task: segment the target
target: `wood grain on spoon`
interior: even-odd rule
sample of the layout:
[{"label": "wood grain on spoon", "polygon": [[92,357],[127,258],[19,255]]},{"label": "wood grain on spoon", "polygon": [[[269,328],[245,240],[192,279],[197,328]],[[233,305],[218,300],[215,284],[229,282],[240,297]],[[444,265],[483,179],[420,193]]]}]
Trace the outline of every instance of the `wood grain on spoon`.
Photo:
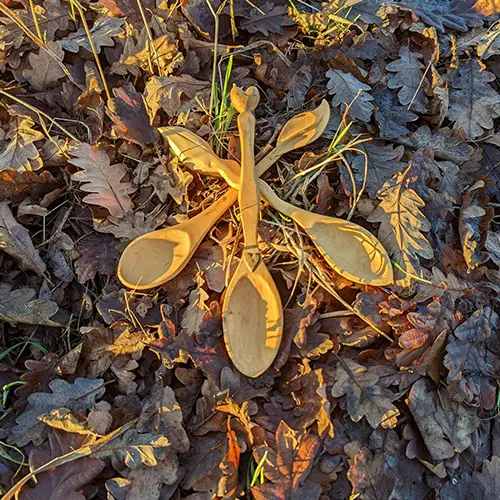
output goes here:
[{"label": "wood grain on spoon", "polygon": [[222,311],[224,338],[229,353],[236,368],[246,376],[257,377],[266,371],[275,359],[281,341],[283,329],[283,316],[281,298],[273,280],[261,257],[258,246],[257,229],[259,210],[259,192],[256,181],[254,159],[254,143],[255,119],[252,113],[258,103],[258,90],[252,87],[244,94],[240,89],[232,89],[231,99],[235,108],[239,112],[238,125],[242,153],[240,190],[238,198],[244,234],[244,248],[242,258],[229,284],[224,301]]}]

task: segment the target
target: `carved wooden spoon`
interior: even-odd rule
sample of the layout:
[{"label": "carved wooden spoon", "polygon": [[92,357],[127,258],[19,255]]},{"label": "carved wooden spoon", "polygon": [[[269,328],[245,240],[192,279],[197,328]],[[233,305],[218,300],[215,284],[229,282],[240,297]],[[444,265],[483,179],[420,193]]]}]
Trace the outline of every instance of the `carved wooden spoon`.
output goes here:
[{"label": "carved wooden spoon", "polygon": [[240,372],[249,377],[257,377],[266,371],[274,360],[280,345],[283,329],[283,315],[280,295],[269,271],[262,260],[258,247],[257,230],[259,211],[259,192],[256,182],[254,159],[254,145],[255,119],[252,112],[258,104],[259,96],[256,87],[250,87],[245,93],[237,88],[232,88],[230,96],[235,109],[239,112],[238,121],[242,157],[241,166],[241,179],[239,195],[239,203],[244,235],[244,248],[242,257],[227,289],[222,309],[223,332],[226,346],[235,366]]},{"label": "carved wooden spoon", "polygon": [[[238,193],[237,189],[231,189],[208,208],[193,219],[175,226],[150,232],[130,242],[121,256],[118,267],[118,277],[125,286],[139,290],[144,290],[160,286],[179,274],[188,262],[207,233],[222,215],[237,201]],[[330,110],[327,101],[322,101],[321,105],[313,111],[302,113],[290,119],[284,127],[278,139],[279,145],[256,165],[257,176],[261,175],[285,152],[306,145],[315,140],[322,134],[329,120]],[[221,165],[231,168],[239,168],[238,163],[220,159],[212,152],[208,143],[195,134],[181,127],[163,127],[158,129],[168,141],[173,151],[184,163],[189,168],[214,175],[220,175],[216,167]]]},{"label": "carved wooden spoon", "polygon": [[[384,286],[393,283],[393,270],[388,253],[377,238],[360,225],[339,218],[325,216],[300,209],[280,199],[265,181],[258,179],[257,183],[261,194],[275,209],[291,218],[305,230],[325,260],[337,273],[354,282],[376,286]],[[239,189],[240,185],[239,167],[237,163],[221,160],[205,160],[204,165],[210,165],[210,169],[205,168],[205,174],[222,176],[234,189]],[[199,170],[195,162],[189,162],[192,169]]]}]

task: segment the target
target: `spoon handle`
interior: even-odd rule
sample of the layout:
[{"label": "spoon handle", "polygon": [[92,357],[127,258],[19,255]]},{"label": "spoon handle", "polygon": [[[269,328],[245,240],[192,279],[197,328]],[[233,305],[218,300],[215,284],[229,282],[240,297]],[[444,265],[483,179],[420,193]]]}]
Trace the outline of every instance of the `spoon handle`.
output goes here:
[{"label": "spoon handle", "polygon": [[255,132],[255,118],[252,112],[258,102],[258,90],[250,88],[245,94],[239,89],[235,88],[231,93],[231,99],[235,108],[240,112],[237,120],[241,147],[241,164],[240,187],[238,198],[242,220],[245,245],[243,254],[243,258],[249,270],[254,273],[261,261],[258,245],[257,233],[260,197],[255,172],[254,140]]}]

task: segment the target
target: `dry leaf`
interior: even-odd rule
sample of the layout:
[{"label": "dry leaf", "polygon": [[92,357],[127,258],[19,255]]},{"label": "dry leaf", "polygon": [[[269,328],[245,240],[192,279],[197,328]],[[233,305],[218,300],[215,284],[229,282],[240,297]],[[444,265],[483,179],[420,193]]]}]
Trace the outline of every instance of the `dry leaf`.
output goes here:
[{"label": "dry leaf", "polygon": [[391,89],[399,89],[398,96],[400,102],[403,106],[421,113],[425,113],[427,104],[427,99],[424,92],[425,84],[423,81],[423,71],[424,65],[419,61],[423,56],[418,52],[410,52],[409,47],[402,46],[399,51],[400,59],[390,63],[386,66],[386,70],[395,73],[388,78],[388,87]]},{"label": "dry leaf", "polygon": [[131,212],[132,201],[128,195],[137,189],[129,182],[121,182],[122,178],[126,175],[126,168],[124,164],[117,164],[111,165],[108,157],[105,152],[87,144],[83,144],[71,151],[74,156],[69,162],[82,169],[76,173],[72,174],[71,178],[76,181],[84,183],[80,188],[83,191],[92,193],[85,196],[82,200],[90,204],[102,206],[108,210],[112,216],[122,218]]},{"label": "dry leaf", "polygon": [[196,280],[197,285],[195,289],[190,292],[188,305],[184,313],[181,325],[188,335],[194,335],[200,332],[200,328],[203,323],[205,315],[209,307],[205,303],[209,296],[203,288],[205,282],[201,276],[199,275]]},{"label": "dry leaf", "polygon": [[46,270],[46,264],[42,261],[38,250],[36,250],[31,240],[28,230],[16,221],[9,207],[9,202],[0,202],[0,249],[7,253],[19,262],[21,269],[33,271],[42,277]]},{"label": "dry leaf", "polygon": [[[148,46],[137,52],[125,58],[122,64],[126,66],[137,66],[141,68],[145,71],[149,71],[159,66],[160,75],[166,76],[172,73],[176,67],[182,63],[184,58],[177,48],[177,44],[172,34],[166,34],[154,39],[153,44],[148,44]],[[151,61],[153,65],[151,68]]]},{"label": "dry leaf", "polygon": [[408,110],[406,106],[400,106],[392,92],[388,90],[383,90],[373,93],[374,104],[375,108],[375,117],[380,126],[380,137],[388,139],[396,139],[407,134],[409,130],[406,126],[408,122],[412,122],[418,119],[417,115]]},{"label": "dry leaf", "polygon": [[456,452],[460,453],[469,447],[471,443],[471,435],[479,425],[479,420],[476,416],[474,408],[463,404],[451,401],[444,391],[435,392],[431,384],[422,378],[413,384],[408,397],[408,406],[414,418],[429,452],[433,460],[438,461],[453,457]]},{"label": "dry leaf", "polygon": [[156,138],[155,131],[150,124],[142,96],[135,89],[129,82],[123,87],[113,90],[115,98],[108,102],[107,114],[111,118],[115,125],[113,129],[117,135],[131,141],[141,145],[156,143]]},{"label": "dry leaf", "polygon": [[84,412],[93,406],[95,400],[103,396],[105,391],[104,385],[104,381],[101,379],[92,380],[84,378],[78,378],[71,384],[61,379],[52,380],[49,385],[51,393],[40,392],[32,394],[28,397],[29,407],[16,420],[17,425],[12,429],[11,436],[11,441],[18,446],[24,446],[31,441],[37,446],[41,444],[45,439],[45,425],[39,421],[38,417],[55,409],[64,408],[78,412]]},{"label": "dry leaf", "polygon": [[343,358],[337,365],[335,383],[331,390],[333,397],[342,397],[345,393],[347,400],[347,410],[353,421],[357,422],[365,416],[367,420],[374,429],[380,425],[385,428],[393,428],[397,423],[397,418],[399,415],[399,411],[391,402],[396,396],[390,391],[382,386],[379,382],[379,376],[360,365],[347,358]]},{"label": "dry leaf", "polygon": [[467,320],[456,328],[449,337],[444,364],[449,371],[447,378],[449,393],[455,401],[468,403],[489,410],[496,405],[496,388],[492,379],[496,370],[496,357],[491,347],[494,342],[493,333],[497,329],[498,321],[498,315],[489,307],[477,311]]},{"label": "dry leaf", "polygon": [[[407,287],[411,285],[412,281],[411,275],[421,276],[419,256],[429,259],[433,257],[433,250],[422,232],[431,230],[431,225],[419,209],[424,206],[424,201],[409,187],[410,181],[408,175],[411,166],[403,173],[399,173],[385,183],[379,191],[380,204],[367,219],[370,222],[381,222],[378,234],[378,238],[392,257],[403,270],[404,274],[399,274],[398,283],[402,286]],[[396,270],[396,277],[400,271]]]},{"label": "dry leaf", "polygon": [[290,428],[285,422],[281,421],[276,433],[276,451],[265,444],[254,449],[254,458],[258,464],[267,451],[266,465],[263,470],[268,482],[254,486],[252,490],[255,500],[260,500],[272,498],[308,498],[312,500],[319,498],[321,488],[316,484],[301,486],[311,470],[313,461],[320,449],[320,441],[318,437],[311,433],[304,435]]},{"label": "dry leaf", "polygon": [[75,271],[80,283],[84,283],[94,278],[97,272],[103,275],[112,276],[116,270],[117,263],[120,255],[114,245],[115,241],[112,237],[105,235],[92,234],[80,240],[78,244],[78,249],[80,253],[80,257],[74,262]]},{"label": "dry leaf", "polygon": [[154,76],[148,80],[145,90],[145,101],[151,123],[153,121],[159,109],[164,109],[168,116],[175,116],[181,105],[181,96],[184,94],[191,98],[195,97],[197,93],[209,87],[209,83],[197,80],[187,74],[182,76],[160,77]]},{"label": "dry leaf", "polygon": [[42,133],[33,129],[34,122],[31,118],[16,116],[10,125],[10,128],[5,138],[9,140],[5,148],[0,151],[0,170],[12,169],[20,171],[27,171],[36,170],[42,167],[42,162],[39,152],[33,143],[40,140],[44,137]]},{"label": "dry leaf", "polygon": [[280,34],[284,34],[284,27],[293,25],[294,21],[286,14],[288,10],[286,5],[276,5],[271,2],[267,2],[260,6],[260,11],[254,8],[250,9],[249,17],[245,17],[245,20],[238,23],[238,27],[250,33],[261,33],[266,36],[268,36],[273,33]]},{"label": "dry leaf", "polygon": [[[82,488],[93,481],[105,467],[105,462],[97,458],[85,457],[53,468],[36,476],[36,484],[34,488],[27,486],[23,487],[18,498],[22,500],[50,499],[55,500],[81,500],[85,498],[81,493]],[[33,471],[52,460],[67,454],[81,447],[84,443],[84,436],[58,431],[54,431],[49,435],[50,451],[46,451],[41,448],[34,449],[30,452],[29,459],[30,467]]]},{"label": "dry leaf", "polygon": [[[47,47],[54,56],[49,55],[46,50],[39,49],[39,54],[30,53],[28,59],[32,69],[24,69],[23,75],[26,79],[36,91],[43,91],[52,86],[60,79],[66,75],[62,66],[62,61],[64,57],[64,52],[60,42],[48,42]],[[55,56],[57,60],[52,57]]]},{"label": "dry leaf", "polygon": [[357,119],[365,122],[369,122],[374,108],[372,103],[373,97],[367,92],[371,90],[370,86],[358,80],[354,75],[335,69],[330,69],[326,75],[329,80],[327,84],[330,94],[334,95],[332,102],[332,106],[341,106],[342,113],[346,105],[350,105],[349,112],[350,117],[355,120]]},{"label": "dry leaf", "polygon": [[39,174],[31,171],[19,171],[9,168],[0,171],[0,202],[5,201],[18,201],[25,198],[29,195],[32,200],[38,200],[48,193],[60,186],[60,180],[55,178],[47,171],[43,171]]},{"label": "dry leaf", "polygon": [[[103,47],[112,47],[114,44],[113,38],[124,33],[123,25],[124,20],[120,18],[108,17],[104,16],[97,19],[89,31],[93,43],[98,54]],[[91,53],[92,51],[88,36],[84,28],[80,28],[77,32],[61,40],[63,49],[70,52],[77,53],[81,47]]]},{"label": "dry leaf", "polygon": [[493,128],[493,119],[500,117],[500,96],[489,83],[496,80],[495,75],[484,69],[484,65],[478,61],[471,59],[462,65],[454,75],[452,83],[454,89],[450,94],[450,105],[447,115],[450,121],[454,123],[453,129],[464,134],[469,139],[475,139],[483,135],[484,131]]},{"label": "dry leaf", "polygon": [[[390,179],[393,175],[401,171],[404,164],[400,161],[404,153],[404,149],[401,145],[394,148],[391,144],[371,141],[369,142],[360,144],[355,147],[364,154],[359,154],[351,157],[351,166],[355,179],[358,191],[365,184],[366,193],[372,198],[376,198],[377,193],[386,181]],[[352,194],[352,180],[345,166],[341,165],[340,170],[342,183],[347,193]]]}]

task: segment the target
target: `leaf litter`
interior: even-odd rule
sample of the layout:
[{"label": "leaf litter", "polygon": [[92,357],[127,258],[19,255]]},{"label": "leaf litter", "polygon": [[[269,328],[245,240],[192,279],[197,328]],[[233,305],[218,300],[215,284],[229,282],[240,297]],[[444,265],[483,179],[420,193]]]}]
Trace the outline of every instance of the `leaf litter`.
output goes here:
[{"label": "leaf litter", "polygon": [[[208,498],[302,499],[339,498],[424,500],[430,498],[499,497],[498,412],[500,249],[498,170],[500,124],[498,2],[486,0],[399,1],[353,0],[313,3],[273,0],[217,2],[164,2],[109,0],[84,4],[55,0],[16,3],[0,2],[0,346],[3,413],[0,438],[3,498],[203,499]],[[333,273],[293,222],[262,203],[259,232],[261,252],[277,283],[285,309],[284,338],[273,367],[257,379],[247,379],[234,369],[222,339],[221,300],[241,252],[241,216],[235,206],[216,223],[181,274],[164,285],[146,292],[124,289],[116,275],[118,260],[127,242],[144,233],[186,221],[210,206],[226,188],[224,181],[194,172],[175,156],[156,128],[179,125],[201,138],[224,159],[237,160],[238,131],[228,93],[232,86],[260,86],[261,104],[256,111],[256,159],[272,148],[285,122],[299,112],[313,110],[325,98],[332,114],[326,133],[306,148],[285,154],[265,177],[284,199],[304,209],[354,220],[378,237],[392,258],[396,282],[382,288],[355,284]]]}]

